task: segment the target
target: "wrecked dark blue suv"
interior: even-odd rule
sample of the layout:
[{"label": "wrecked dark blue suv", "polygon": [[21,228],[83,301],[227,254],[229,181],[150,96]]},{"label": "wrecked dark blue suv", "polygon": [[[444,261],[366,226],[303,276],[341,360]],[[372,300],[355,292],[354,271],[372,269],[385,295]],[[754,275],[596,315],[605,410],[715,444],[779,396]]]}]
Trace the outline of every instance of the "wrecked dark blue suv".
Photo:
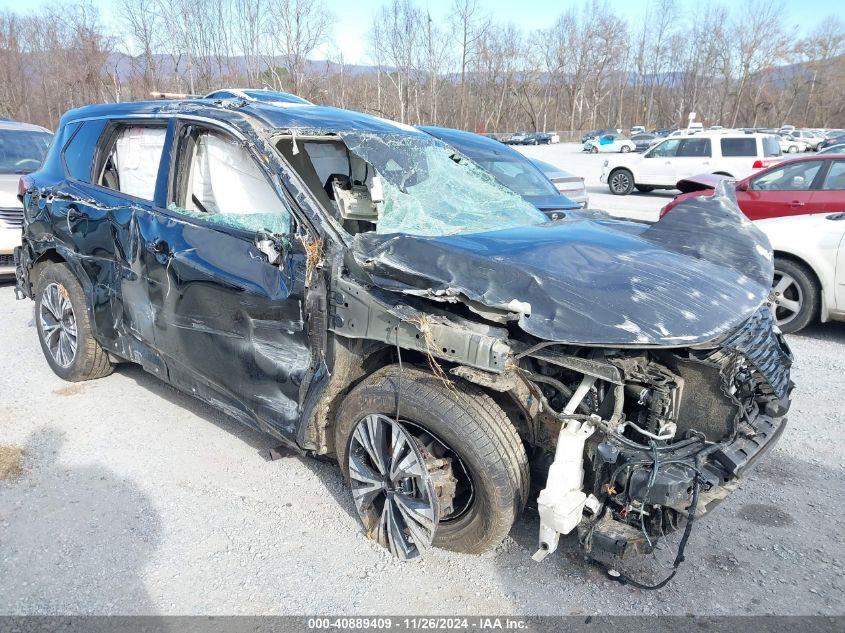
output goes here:
[{"label": "wrecked dark blue suv", "polygon": [[362,114],[311,105],[197,100],[90,106],[65,114],[43,169],[21,179],[25,235],[16,255],[18,294],[34,299],[37,329],[46,360],[58,375],[73,382],[106,376],[120,363],[131,362],[296,450],[339,459],[367,533],[399,557],[412,557],[431,544],[469,553],[490,549],[504,537],[529,497],[531,472],[541,519],[538,559],[556,548],[559,535],[575,532],[586,550],[628,555],[649,551],[660,537],[708,510],[731,490],[744,469],[774,443],[784,428],[790,389],[790,353],[764,306],[772,276],[772,254],[765,237],[742,216],[728,190],[685,202],[653,226],[573,213],[553,222],[456,150],[414,128]]}]

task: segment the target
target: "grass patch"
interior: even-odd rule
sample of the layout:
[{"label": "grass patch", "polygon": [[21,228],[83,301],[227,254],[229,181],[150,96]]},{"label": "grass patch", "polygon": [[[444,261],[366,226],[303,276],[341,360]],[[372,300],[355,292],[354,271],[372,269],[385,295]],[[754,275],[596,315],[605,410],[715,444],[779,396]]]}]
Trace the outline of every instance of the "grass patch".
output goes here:
[{"label": "grass patch", "polygon": [[23,452],[21,448],[13,445],[0,444],[0,480],[8,480],[13,479],[20,475],[22,471]]}]

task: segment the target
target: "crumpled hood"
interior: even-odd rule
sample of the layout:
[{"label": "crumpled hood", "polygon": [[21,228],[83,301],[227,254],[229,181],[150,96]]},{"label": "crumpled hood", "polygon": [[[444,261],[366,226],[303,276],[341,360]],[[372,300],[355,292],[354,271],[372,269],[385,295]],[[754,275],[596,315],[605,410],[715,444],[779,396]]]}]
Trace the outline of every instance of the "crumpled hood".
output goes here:
[{"label": "crumpled hood", "polygon": [[679,205],[661,221],[651,226],[617,221],[574,218],[532,226],[484,233],[433,237],[398,234],[361,233],[354,238],[353,255],[373,284],[387,290],[444,300],[466,300],[512,313],[523,330],[541,339],[577,344],[682,346],[709,341],[730,330],[752,315],[769,293],[772,275],[771,249],[765,236],[739,212],[732,192],[721,185],[714,196],[694,198]]}]

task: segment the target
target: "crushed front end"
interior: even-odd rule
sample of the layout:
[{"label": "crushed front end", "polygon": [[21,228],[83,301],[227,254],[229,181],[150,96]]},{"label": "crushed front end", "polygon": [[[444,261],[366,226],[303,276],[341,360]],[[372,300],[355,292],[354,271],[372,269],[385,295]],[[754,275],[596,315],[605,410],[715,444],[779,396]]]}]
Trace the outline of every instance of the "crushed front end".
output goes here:
[{"label": "crushed front end", "polygon": [[548,465],[547,483],[537,499],[541,520],[538,561],[556,549],[559,535],[576,531],[585,551],[600,550],[623,557],[651,552],[658,539],[685,524],[695,498],[694,516],[704,515],[736,487],[743,471],[775,443],[785,428],[789,403],[791,354],[767,310],[761,310],[732,332],[715,343],[684,348],[640,350],[574,348],[551,344],[539,344],[520,351],[516,372],[525,380],[532,398],[538,401],[534,432],[538,437],[535,463]]}]

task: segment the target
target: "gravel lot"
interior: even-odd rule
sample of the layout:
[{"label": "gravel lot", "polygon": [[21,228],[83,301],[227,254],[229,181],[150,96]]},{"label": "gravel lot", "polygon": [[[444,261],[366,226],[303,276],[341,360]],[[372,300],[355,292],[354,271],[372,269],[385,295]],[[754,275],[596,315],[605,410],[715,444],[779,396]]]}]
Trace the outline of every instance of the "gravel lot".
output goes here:
[{"label": "gravel lot", "polygon": [[[793,379],[798,383],[788,429],[777,447],[722,506],[695,527],[679,576],[662,591],[645,592],[611,583],[583,560],[572,537],[564,539],[558,552],[539,565],[529,558],[536,548],[538,515],[529,508],[497,551],[477,558],[434,550],[424,559],[401,564],[361,534],[351,499],[335,464],[294,457],[268,462],[260,453],[276,444],[131,365],[122,366],[111,377],[87,383],[67,384],[51,373],[41,353],[34,330],[32,301],[15,302],[10,284],[0,285],[0,359],[6,368],[0,379],[0,443],[23,448],[22,474],[0,482],[0,613],[173,614],[429,613],[568,614],[829,614],[842,613],[845,494],[842,446],[845,435],[845,324],[817,326],[789,339],[797,358]],[[571,144],[525,150],[587,178],[594,207],[651,220],[670,194],[611,197],[597,180],[603,157],[580,155]],[[675,538],[657,555],[627,568],[633,574],[657,581],[674,555]]]}]

